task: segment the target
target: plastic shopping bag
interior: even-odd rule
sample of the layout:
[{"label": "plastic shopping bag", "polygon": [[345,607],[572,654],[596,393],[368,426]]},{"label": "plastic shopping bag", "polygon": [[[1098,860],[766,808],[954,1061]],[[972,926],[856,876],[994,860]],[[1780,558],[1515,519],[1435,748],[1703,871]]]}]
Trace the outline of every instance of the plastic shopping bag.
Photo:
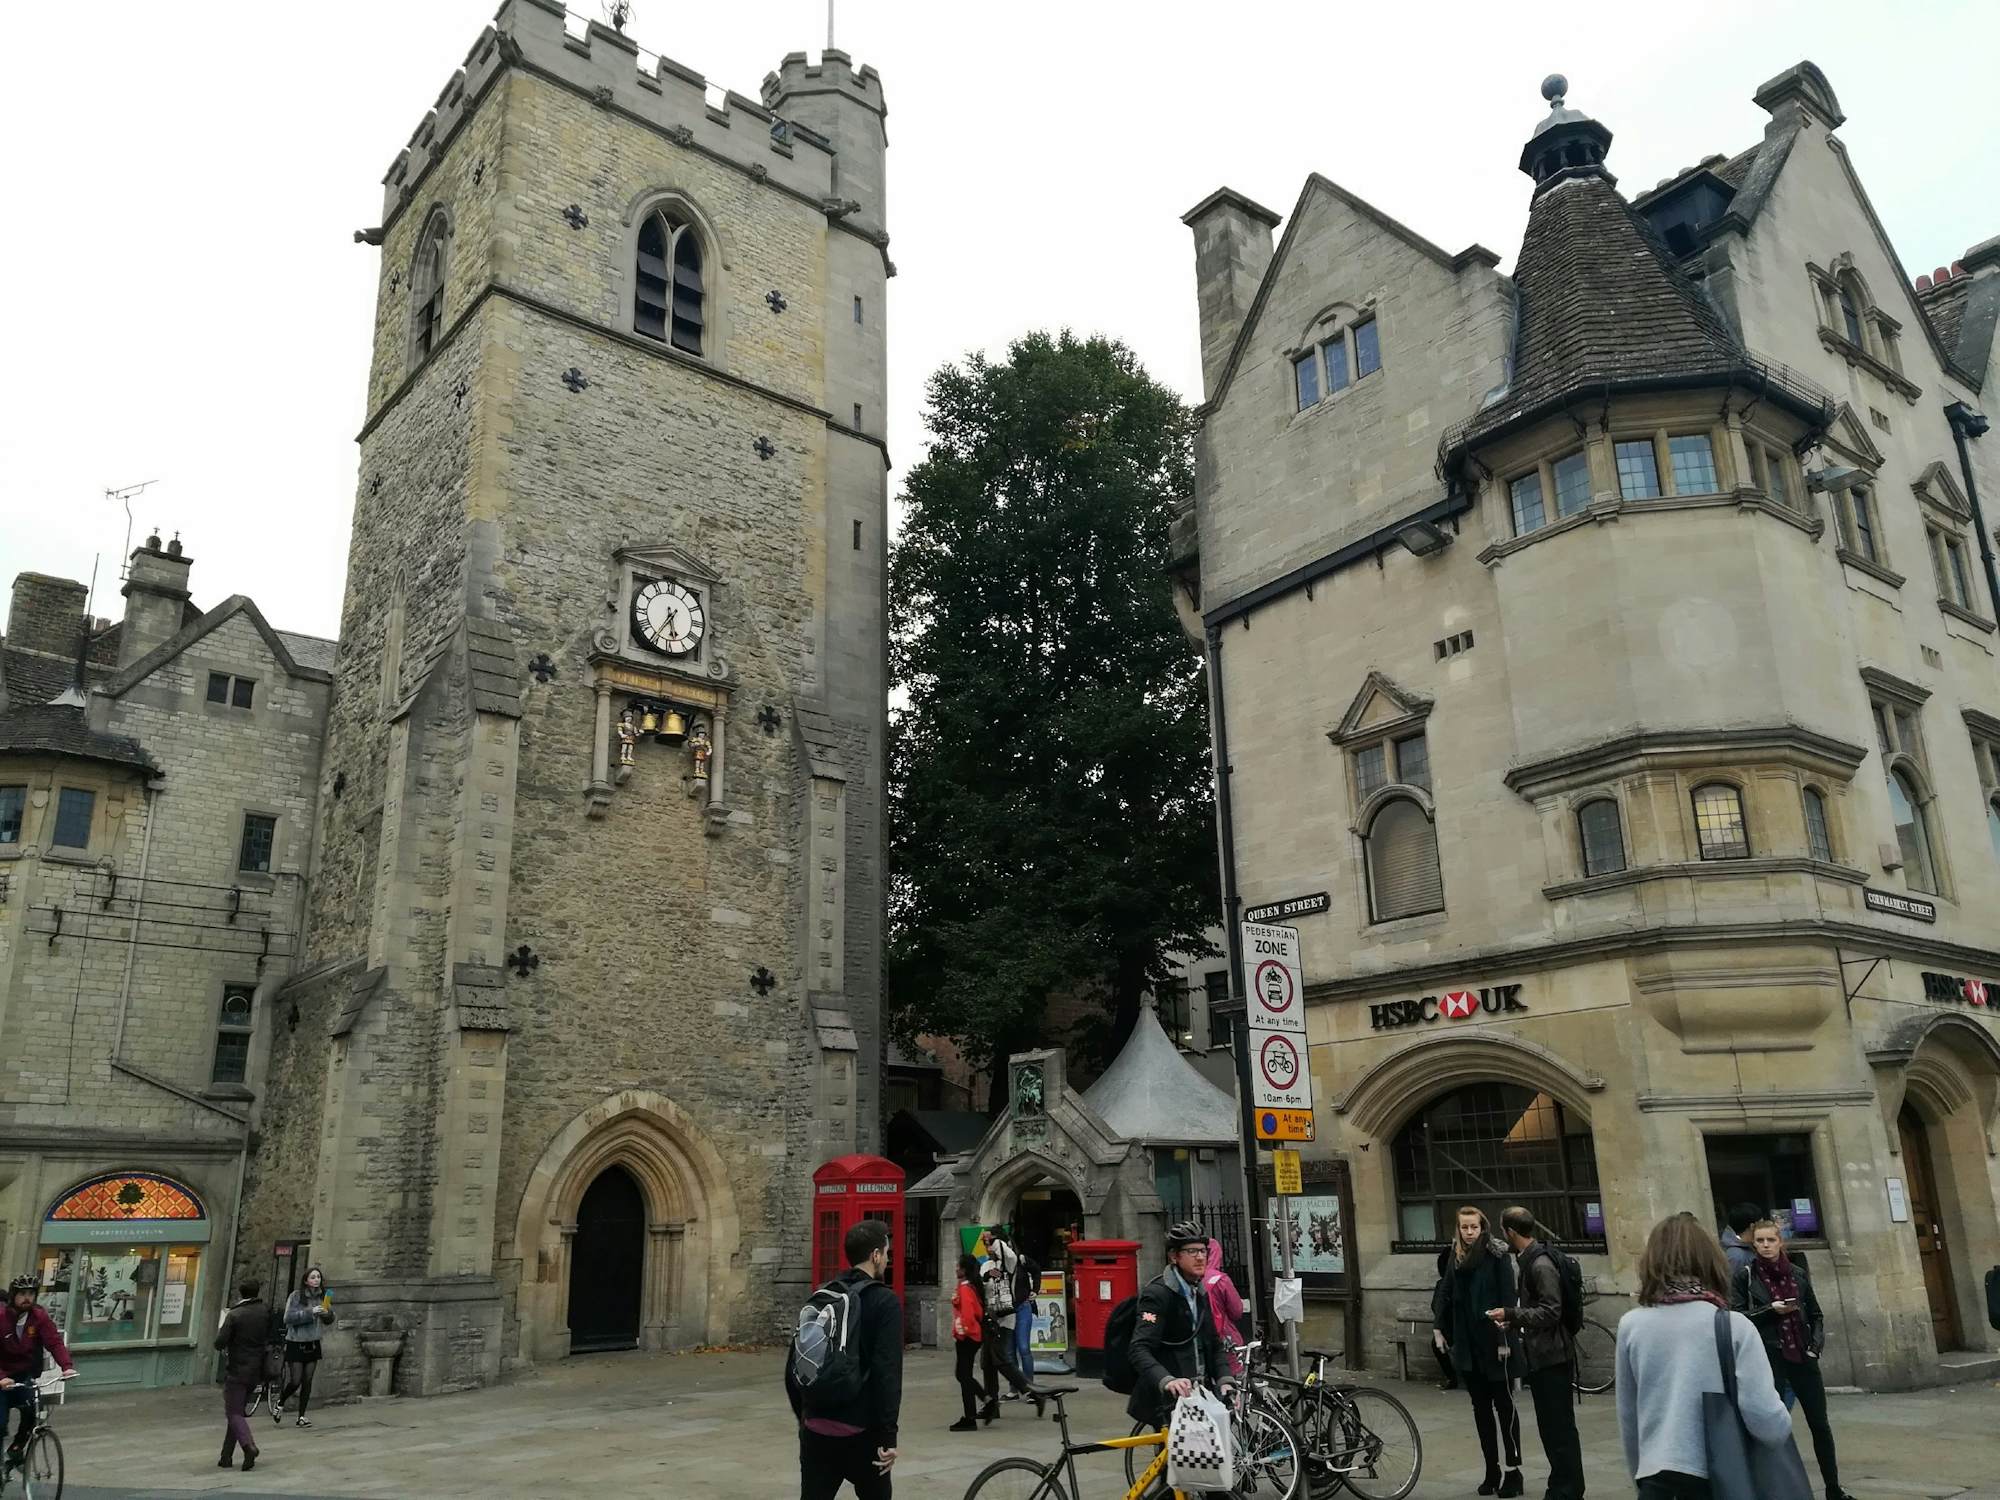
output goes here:
[{"label": "plastic shopping bag", "polygon": [[1275,1282],[1273,1306],[1273,1315],[1276,1321],[1302,1324],[1304,1320],[1303,1311],[1302,1278],[1295,1276],[1279,1276]]},{"label": "plastic shopping bag", "polygon": [[1230,1491],[1238,1481],[1229,1409],[1216,1395],[1198,1385],[1192,1393],[1178,1399],[1169,1427],[1167,1480],[1170,1487],[1194,1491]]}]

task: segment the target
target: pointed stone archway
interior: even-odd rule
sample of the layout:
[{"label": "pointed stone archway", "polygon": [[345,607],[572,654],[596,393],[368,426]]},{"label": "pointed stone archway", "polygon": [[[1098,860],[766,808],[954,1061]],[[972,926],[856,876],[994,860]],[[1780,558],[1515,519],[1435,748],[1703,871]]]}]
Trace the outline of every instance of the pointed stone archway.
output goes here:
[{"label": "pointed stone archway", "polygon": [[712,1143],[688,1115],[664,1095],[651,1090],[625,1090],[580,1113],[556,1133],[530,1173],[507,1254],[522,1266],[517,1301],[522,1364],[564,1358],[570,1351],[569,1289],[578,1211],[585,1194],[609,1167],[623,1168],[637,1185],[644,1206],[645,1238],[640,1279],[640,1348],[671,1349],[729,1340],[729,1310],[746,1292],[746,1275],[732,1264],[741,1242],[740,1218],[726,1165]]}]

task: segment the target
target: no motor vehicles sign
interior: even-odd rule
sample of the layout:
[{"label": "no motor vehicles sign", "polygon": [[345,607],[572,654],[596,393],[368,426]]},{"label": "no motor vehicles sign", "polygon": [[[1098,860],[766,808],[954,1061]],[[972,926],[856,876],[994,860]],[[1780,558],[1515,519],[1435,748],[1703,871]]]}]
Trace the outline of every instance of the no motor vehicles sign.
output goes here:
[{"label": "no motor vehicles sign", "polygon": [[1252,923],[1242,925],[1244,959],[1248,982],[1248,1023],[1251,1030],[1280,1031],[1305,1034],[1303,983],[1297,929]]}]

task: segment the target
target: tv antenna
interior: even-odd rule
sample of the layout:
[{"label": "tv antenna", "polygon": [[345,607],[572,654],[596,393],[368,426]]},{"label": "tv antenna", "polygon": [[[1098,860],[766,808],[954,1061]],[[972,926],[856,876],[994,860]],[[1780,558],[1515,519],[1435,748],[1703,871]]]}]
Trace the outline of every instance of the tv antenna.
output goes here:
[{"label": "tv antenna", "polygon": [[105,498],[121,502],[125,511],[127,526],[121,564],[120,578],[129,577],[130,542],[133,523],[131,499],[159,481],[155,479],[120,488],[106,488],[104,492]]}]

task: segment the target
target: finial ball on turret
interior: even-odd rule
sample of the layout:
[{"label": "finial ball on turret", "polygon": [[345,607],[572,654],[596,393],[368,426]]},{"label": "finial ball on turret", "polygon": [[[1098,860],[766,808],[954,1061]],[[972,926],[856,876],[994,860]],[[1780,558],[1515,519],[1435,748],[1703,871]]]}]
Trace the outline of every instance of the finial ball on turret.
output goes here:
[{"label": "finial ball on turret", "polygon": [[1560,105],[1567,93],[1568,85],[1566,77],[1558,72],[1546,77],[1541,86],[1541,93],[1543,98],[1553,104]]}]

